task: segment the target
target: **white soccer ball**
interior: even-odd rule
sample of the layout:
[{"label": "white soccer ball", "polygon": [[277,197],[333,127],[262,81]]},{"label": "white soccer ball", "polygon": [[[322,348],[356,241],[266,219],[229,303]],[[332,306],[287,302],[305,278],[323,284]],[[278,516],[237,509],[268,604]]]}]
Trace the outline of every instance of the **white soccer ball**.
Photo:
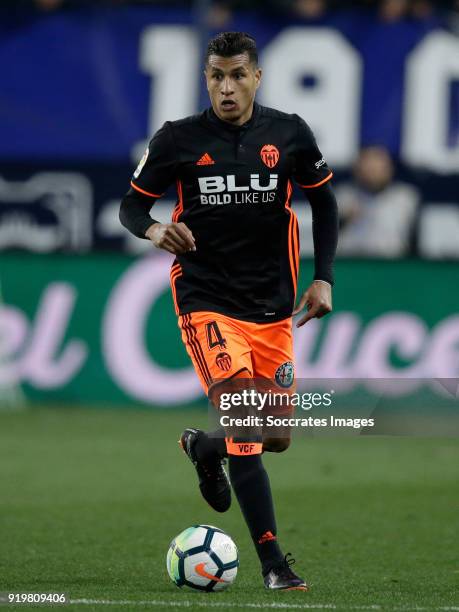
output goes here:
[{"label": "white soccer ball", "polygon": [[167,571],[172,581],[179,587],[186,587],[202,591],[221,591],[229,587],[234,581],[236,577],[239,563],[237,547],[231,538],[224,532],[217,527],[206,525],[197,525],[188,528],[181,532],[171,543],[167,555]]}]

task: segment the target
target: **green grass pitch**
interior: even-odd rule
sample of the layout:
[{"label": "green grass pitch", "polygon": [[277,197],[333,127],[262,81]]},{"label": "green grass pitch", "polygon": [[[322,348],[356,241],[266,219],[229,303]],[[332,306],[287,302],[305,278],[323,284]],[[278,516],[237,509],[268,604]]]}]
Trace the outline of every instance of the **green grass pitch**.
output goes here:
[{"label": "green grass pitch", "polygon": [[[291,551],[297,560],[295,569],[311,583],[311,592],[270,593],[263,590],[258,563],[236,501],[228,513],[220,515],[212,511],[200,497],[193,468],[176,444],[179,434],[186,425],[206,426],[205,412],[77,409],[61,407],[0,414],[0,592],[67,592],[73,601],[84,600],[64,608],[70,610],[175,610],[327,609],[346,610],[459,610],[458,500],[459,440],[358,437],[346,438],[297,438],[287,453],[265,456],[276,501],[280,542],[286,552]],[[222,594],[204,594],[179,590],[166,575],[165,558],[170,540],[184,528],[197,523],[212,523],[227,531],[235,540],[240,550],[240,568],[236,583]]]}]

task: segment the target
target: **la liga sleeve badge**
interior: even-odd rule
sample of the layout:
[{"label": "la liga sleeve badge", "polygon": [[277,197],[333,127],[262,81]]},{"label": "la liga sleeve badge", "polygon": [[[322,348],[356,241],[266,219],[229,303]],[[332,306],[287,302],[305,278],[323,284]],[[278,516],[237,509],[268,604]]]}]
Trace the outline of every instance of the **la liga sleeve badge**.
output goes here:
[{"label": "la liga sleeve badge", "polygon": [[133,176],[137,179],[139,176],[148,158],[149,154],[149,148],[147,147],[135,171]]}]

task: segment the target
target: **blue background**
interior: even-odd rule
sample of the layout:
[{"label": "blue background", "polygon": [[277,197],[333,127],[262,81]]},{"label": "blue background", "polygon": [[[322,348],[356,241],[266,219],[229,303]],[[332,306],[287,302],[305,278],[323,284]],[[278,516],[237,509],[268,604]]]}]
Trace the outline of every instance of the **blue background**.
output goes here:
[{"label": "blue background", "polygon": [[[139,69],[139,36],[144,27],[155,24],[192,24],[192,16],[188,11],[143,7],[99,8],[64,11],[49,15],[23,12],[0,16],[0,66],[1,80],[0,103],[0,160],[57,159],[129,162],[133,144],[148,137],[147,117],[151,78]],[[403,87],[406,56],[426,34],[441,25],[437,20],[422,21],[408,20],[391,24],[381,23],[372,13],[355,12],[332,13],[326,18],[306,25],[333,27],[343,33],[346,38],[361,54],[364,65],[360,140],[362,144],[377,143],[386,145],[395,156],[399,153]],[[246,12],[238,15],[228,28],[248,31],[257,39],[260,50],[284,27],[300,23],[264,18]],[[453,113],[448,140],[450,145],[456,142],[459,124],[459,113]],[[452,88],[451,103],[455,108],[459,99],[458,88]],[[203,82],[200,107],[207,105]]]}]

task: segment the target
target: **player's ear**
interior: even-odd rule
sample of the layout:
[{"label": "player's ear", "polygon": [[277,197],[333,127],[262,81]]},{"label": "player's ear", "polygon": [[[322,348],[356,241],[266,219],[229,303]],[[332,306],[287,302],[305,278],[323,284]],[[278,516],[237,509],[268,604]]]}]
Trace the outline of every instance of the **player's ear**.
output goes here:
[{"label": "player's ear", "polygon": [[255,72],[256,86],[258,90],[259,85],[260,87],[262,75],[262,70],[261,68],[257,68]]}]

